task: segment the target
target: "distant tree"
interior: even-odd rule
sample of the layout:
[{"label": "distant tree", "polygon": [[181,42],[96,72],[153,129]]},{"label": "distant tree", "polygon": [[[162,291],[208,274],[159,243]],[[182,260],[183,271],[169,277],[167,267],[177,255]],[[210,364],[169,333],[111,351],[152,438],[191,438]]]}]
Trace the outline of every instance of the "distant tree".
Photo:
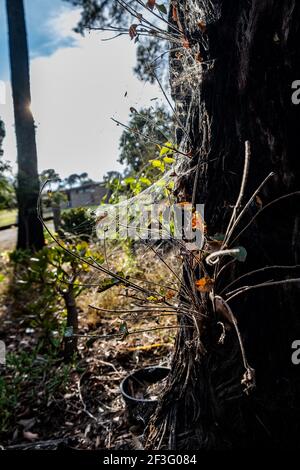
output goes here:
[{"label": "distant tree", "polygon": [[37,155],[34,120],[30,108],[31,100],[29,66],[27,38],[24,7],[23,0],[6,0],[8,24],[10,61],[16,135],[17,143],[18,165],[17,188],[17,197],[19,214],[18,217],[18,234],[17,247],[23,249],[40,250],[44,245],[44,237],[42,225],[38,218],[37,211],[37,206],[40,190],[37,166]]},{"label": "distant tree", "polygon": [[[77,32],[84,33],[85,30],[118,27],[122,26],[124,32],[121,34],[127,34],[129,28],[135,21],[128,8],[122,8],[119,2],[112,0],[65,0],[77,7],[81,7],[81,18],[76,30]],[[153,73],[154,68],[153,65],[157,65],[156,60],[160,56],[160,61],[164,66],[159,69],[155,68],[156,74],[162,76],[167,69],[167,56],[161,52],[168,49],[168,45],[166,41],[160,37],[149,35],[136,35],[134,38],[137,45],[137,64],[134,70],[138,77],[143,80],[153,83],[156,79]],[[147,6],[149,2],[145,1],[143,5],[131,1],[128,5],[132,8],[140,15],[147,16]],[[156,15],[161,15],[168,3],[166,0],[161,0],[155,5]],[[152,17],[155,22],[157,18]],[[125,4],[129,2],[122,2]]]},{"label": "distant tree", "polygon": [[48,180],[54,183],[60,183],[61,181],[61,179],[58,173],[53,169],[47,169],[43,171],[42,172],[40,175],[41,184],[42,183],[46,182]]},{"label": "distant tree", "polygon": [[122,178],[122,174],[120,172],[116,171],[109,171],[105,174],[107,175],[104,175],[103,180],[105,183],[111,181],[115,179],[121,180]]},{"label": "distant tree", "polygon": [[120,153],[119,162],[126,165],[125,173],[129,174],[140,171],[143,167],[149,163],[149,160],[154,159],[159,152],[159,146],[174,139],[174,128],[172,118],[165,108],[159,106],[155,108],[145,108],[137,111],[132,108],[129,124],[130,130],[126,129],[123,133],[120,140]]},{"label": "distant tree", "polygon": [[71,188],[77,183],[80,181],[80,177],[79,175],[74,173],[75,174],[72,174],[68,177],[66,179],[66,184]]},{"label": "distant tree", "polygon": [[11,209],[16,207],[16,193],[15,189],[14,180],[11,174],[11,169],[10,165],[6,162],[0,161],[0,210],[7,209]]},{"label": "distant tree", "polygon": [[79,177],[80,182],[82,183],[88,179],[88,173],[86,172],[84,172],[80,174]]}]

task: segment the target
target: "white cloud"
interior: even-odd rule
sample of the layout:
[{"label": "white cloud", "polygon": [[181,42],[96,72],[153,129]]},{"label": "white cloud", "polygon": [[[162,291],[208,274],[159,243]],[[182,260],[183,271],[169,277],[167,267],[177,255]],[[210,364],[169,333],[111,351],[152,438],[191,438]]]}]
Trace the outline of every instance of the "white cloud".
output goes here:
[{"label": "white cloud", "polygon": [[[88,172],[91,177],[99,179],[109,170],[121,169],[117,162],[119,139],[123,128],[115,125],[110,119],[111,115],[123,122],[127,122],[130,106],[138,107],[151,104],[150,99],[161,95],[157,87],[142,83],[133,76],[132,69],[135,63],[135,47],[126,36],[106,43],[101,41],[102,35],[94,32],[83,38],[78,36],[76,47],[60,49],[49,57],[36,58],[31,61],[32,108],[37,126],[37,136],[39,163],[39,169],[54,168],[63,176],[76,172]],[[9,99],[2,116],[5,120],[8,134],[4,144],[5,158],[14,161],[16,156],[11,99]],[[62,13],[56,20],[51,20],[53,30],[68,35],[78,20],[75,12],[71,11]],[[127,90],[127,97],[123,96]]]}]

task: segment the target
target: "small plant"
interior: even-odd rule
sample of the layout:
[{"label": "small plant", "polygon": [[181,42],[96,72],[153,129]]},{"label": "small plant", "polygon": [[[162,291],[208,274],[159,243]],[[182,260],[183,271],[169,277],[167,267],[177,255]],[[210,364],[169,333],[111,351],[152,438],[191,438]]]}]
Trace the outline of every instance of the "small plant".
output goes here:
[{"label": "small plant", "polygon": [[86,287],[80,280],[89,272],[90,266],[82,261],[77,257],[92,257],[98,262],[103,262],[103,257],[97,252],[92,253],[87,242],[81,240],[76,243],[64,242],[62,246],[47,246],[37,253],[34,258],[23,252],[14,252],[10,259],[16,263],[22,260],[22,264],[17,264],[16,272],[18,287],[23,291],[38,292],[39,296],[27,304],[33,318],[33,327],[40,323],[54,347],[57,341],[53,337],[53,332],[59,329],[65,315],[66,317],[64,324],[64,356],[68,362],[77,352],[78,312],[76,300]]}]

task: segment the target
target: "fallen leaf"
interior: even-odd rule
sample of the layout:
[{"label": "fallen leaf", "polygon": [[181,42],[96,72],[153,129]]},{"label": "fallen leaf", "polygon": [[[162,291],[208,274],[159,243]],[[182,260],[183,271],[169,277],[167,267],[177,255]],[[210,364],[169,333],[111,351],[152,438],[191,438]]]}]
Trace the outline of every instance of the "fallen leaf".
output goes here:
[{"label": "fallen leaf", "polygon": [[35,424],[36,423],[36,419],[34,418],[31,418],[27,419],[22,419],[17,423],[23,427],[25,432],[30,430]]},{"label": "fallen leaf", "polygon": [[39,439],[39,435],[37,433],[33,433],[29,431],[24,431],[23,433],[23,437],[27,440],[31,441],[35,441],[35,440]]}]

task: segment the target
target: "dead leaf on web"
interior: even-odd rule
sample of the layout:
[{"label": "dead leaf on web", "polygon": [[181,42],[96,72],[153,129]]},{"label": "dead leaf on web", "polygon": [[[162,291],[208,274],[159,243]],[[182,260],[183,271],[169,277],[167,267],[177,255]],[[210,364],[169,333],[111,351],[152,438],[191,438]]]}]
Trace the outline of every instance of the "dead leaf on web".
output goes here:
[{"label": "dead leaf on web", "polygon": [[169,300],[175,297],[177,293],[178,292],[172,291],[170,291],[166,293],[165,297],[168,301]]},{"label": "dead leaf on web", "polygon": [[212,279],[207,276],[196,281],[195,285],[196,285],[197,290],[204,293],[206,292],[210,292],[212,289],[214,284],[213,279]]},{"label": "dead leaf on web", "polygon": [[203,219],[203,218],[199,212],[195,211],[193,214],[192,219],[192,226],[193,230],[199,230],[204,233],[206,229],[204,220]]},{"label": "dead leaf on web", "polygon": [[198,52],[195,57],[195,60],[200,63],[203,62],[203,59],[200,53],[201,52]]},{"label": "dead leaf on web", "polygon": [[259,207],[260,210],[263,206],[263,203],[260,197],[257,195],[255,198],[256,205]]},{"label": "dead leaf on web", "polygon": [[136,24],[132,24],[129,29],[129,35],[131,39],[131,40],[135,38],[137,35],[137,26]]},{"label": "dead leaf on web", "polygon": [[186,38],[184,38],[182,43],[184,48],[186,49],[190,49],[190,44],[188,39]]},{"label": "dead leaf on web", "polygon": [[203,21],[199,21],[198,23],[199,29],[203,32],[207,31],[206,30],[206,23]]},{"label": "dead leaf on web", "polygon": [[172,11],[172,20],[177,23],[178,21],[178,15],[177,8],[174,4],[173,6]]},{"label": "dead leaf on web", "polygon": [[146,6],[152,10],[154,9],[156,2],[156,0],[148,0]]}]

